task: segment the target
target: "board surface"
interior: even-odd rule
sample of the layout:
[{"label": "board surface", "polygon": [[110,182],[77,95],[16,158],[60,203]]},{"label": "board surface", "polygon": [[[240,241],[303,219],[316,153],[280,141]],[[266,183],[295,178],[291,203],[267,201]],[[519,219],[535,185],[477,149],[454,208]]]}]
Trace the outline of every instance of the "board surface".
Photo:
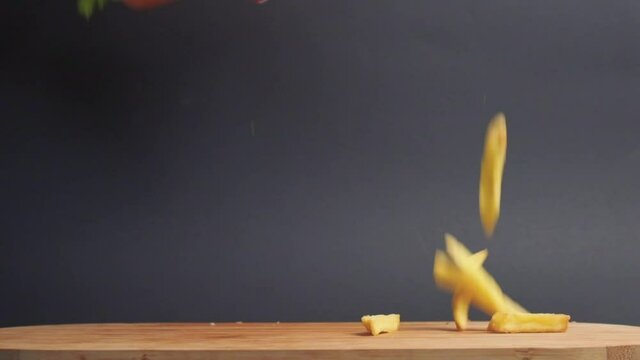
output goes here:
[{"label": "board surface", "polygon": [[567,333],[545,334],[498,334],[486,332],[486,322],[474,322],[466,332],[457,332],[452,322],[403,322],[399,331],[374,337],[365,332],[361,323],[164,323],[50,325],[0,328],[0,360],[35,359],[74,359],[79,360],[102,359],[277,359],[301,358],[322,359],[357,359],[374,357],[378,359],[419,358],[443,359],[448,358],[478,359],[482,358],[501,359],[569,358],[578,359],[640,359],[640,327],[603,324],[571,323]]}]

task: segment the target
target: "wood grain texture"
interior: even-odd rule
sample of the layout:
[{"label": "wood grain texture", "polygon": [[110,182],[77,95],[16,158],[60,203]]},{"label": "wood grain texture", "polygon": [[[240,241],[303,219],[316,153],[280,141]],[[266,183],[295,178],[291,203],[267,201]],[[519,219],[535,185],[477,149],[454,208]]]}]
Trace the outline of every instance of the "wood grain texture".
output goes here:
[{"label": "wood grain texture", "polygon": [[374,337],[364,332],[364,327],[359,323],[227,323],[211,325],[207,323],[109,324],[53,325],[4,328],[0,329],[0,360],[72,359],[77,360],[114,360],[119,359],[154,360],[177,359],[189,360],[210,359],[364,359],[424,359],[601,359],[640,360],[640,327],[602,324],[572,323],[566,333],[546,334],[496,334],[485,331],[487,323],[475,322],[464,332],[457,332],[452,322],[403,322],[399,331]]}]

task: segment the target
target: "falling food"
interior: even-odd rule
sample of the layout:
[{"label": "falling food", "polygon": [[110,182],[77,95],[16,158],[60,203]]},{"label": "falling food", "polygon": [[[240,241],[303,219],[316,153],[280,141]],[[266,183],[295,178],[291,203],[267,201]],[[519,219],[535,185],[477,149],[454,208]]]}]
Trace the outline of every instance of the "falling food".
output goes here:
[{"label": "falling food", "polygon": [[[532,314],[504,293],[494,278],[484,269],[483,265],[488,256],[488,250],[485,249],[473,254],[452,235],[447,233],[445,237],[446,251],[436,250],[433,272],[436,286],[452,294],[452,313],[457,329],[461,331],[467,328],[469,309],[471,305],[492,317],[487,329],[494,332],[508,333],[521,332],[562,332],[567,330],[570,316],[563,314],[540,313]],[[498,113],[490,122],[486,132],[484,152],[481,165],[479,200],[480,217],[486,236],[491,238],[500,215],[500,199],[502,176],[506,154],[507,138],[505,114]]]},{"label": "falling food", "polygon": [[452,307],[453,317],[458,330],[463,330],[467,327],[469,307],[471,305],[490,316],[498,312],[517,313],[527,313],[526,309],[504,294],[495,279],[484,269],[483,264],[489,254],[486,249],[473,254],[460,242],[453,235],[445,234],[446,252],[437,249],[434,264],[434,279],[438,287],[453,294]]},{"label": "falling food", "polygon": [[479,207],[481,222],[486,236],[490,238],[493,234],[500,215],[501,189],[504,165],[506,157],[507,139],[506,119],[503,113],[498,113],[493,117],[488,126],[485,138],[484,151],[481,164],[481,168],[479,192]]}]

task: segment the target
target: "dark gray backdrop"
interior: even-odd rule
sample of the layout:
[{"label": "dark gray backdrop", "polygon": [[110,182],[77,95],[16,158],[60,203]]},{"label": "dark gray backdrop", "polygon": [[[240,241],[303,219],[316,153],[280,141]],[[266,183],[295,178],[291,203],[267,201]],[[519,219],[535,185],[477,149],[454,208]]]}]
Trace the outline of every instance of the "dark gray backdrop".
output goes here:
[{"label": "dark gray backdrop", "polygon": [[[533,311],[570,313],[576,320],[640,324],[640,238],[640,124],[640,1],[348,1],[272,0],[261,7],[244,0],[183,0],[172,6],[139,14],[114,4],[88,22],[76,15],[74,1],[12,0],[1,5],[0,107],[2,155],[0,238],[0,326],[41,323],[147,321],[357,321],[365,313],[398,312],[407,320],[449,320],[449,296],[436,290],[431,276],[434,250],[443,246],[443,232],[453,233],[474,250],[491,249],[486,265],[508,293]],[[484,240],[477,212],[477,188],[484,129],[491,115],[502,110],[508,117],[509,145],[503,196],[503,213],[494,240]]]}]

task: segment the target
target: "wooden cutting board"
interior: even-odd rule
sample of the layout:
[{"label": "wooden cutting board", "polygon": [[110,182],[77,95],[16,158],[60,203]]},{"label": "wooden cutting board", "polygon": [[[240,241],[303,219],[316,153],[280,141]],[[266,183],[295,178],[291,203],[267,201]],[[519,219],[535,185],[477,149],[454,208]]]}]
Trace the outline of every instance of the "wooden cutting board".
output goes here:
[{"label": "wooden cutting board", "polygon": [[0,328],[0,360],[70,359],[79,360],[107,359],[150,360],[180,359],[185,360],[216,359],[453,359],[640,359],[640,327],[603,324],[571,323],[567,333],[547,334],[498,334],[485,332],[486,323],[472,323],[469,330],[462,332],[455,331],[454,324],[447,322],[403,322],[399,331],[374,337],[367,334],[360,323],[220,323],[91,324],[37,326]]}]

